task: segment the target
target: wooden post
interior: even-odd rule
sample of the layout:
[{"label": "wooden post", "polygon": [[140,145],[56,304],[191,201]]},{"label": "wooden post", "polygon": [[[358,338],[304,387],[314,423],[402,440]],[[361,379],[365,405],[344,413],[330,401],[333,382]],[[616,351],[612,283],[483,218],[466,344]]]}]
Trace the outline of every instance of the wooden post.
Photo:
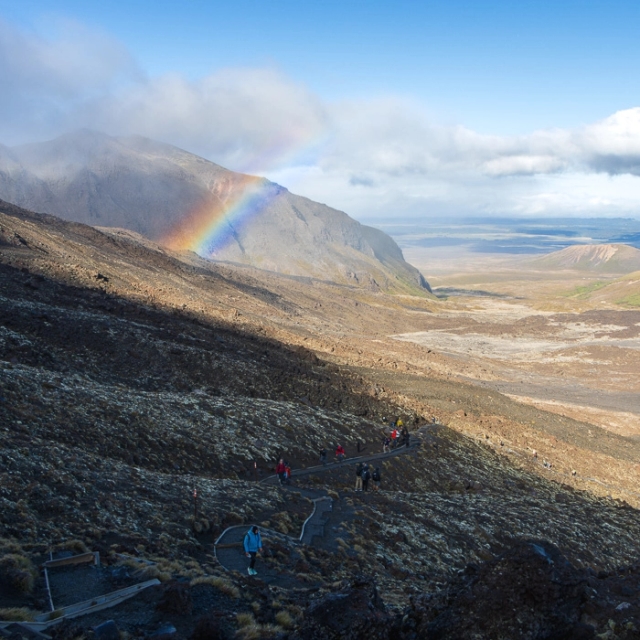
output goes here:
[{"label": "wooden post", "polygon": [[198,516],[197,497],[197,489],[194,485],[193,493],[194,507],[194,525],[196,521]]}]

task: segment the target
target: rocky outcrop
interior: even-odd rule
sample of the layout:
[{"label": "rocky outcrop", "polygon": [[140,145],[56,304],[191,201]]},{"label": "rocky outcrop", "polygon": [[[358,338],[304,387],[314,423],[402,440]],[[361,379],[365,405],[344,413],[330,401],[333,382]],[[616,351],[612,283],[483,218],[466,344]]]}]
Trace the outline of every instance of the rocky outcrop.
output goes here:
[{"label": "rocky outcrop", "polygon": [[384,604],[372,580],[364,576],[359,576],[348,586],[340,591],[331,593],[314,602],[306,609],[301,627],[291,640],[332,640],[336,639],[355,640],[366,638],[373,640],[386,640],[389,636],[392,618],[386,611]]},{"label": "rocky outcrop", "polygon": [[423,637],[432,640],[459,638],[474,640],[493,638],[516,638],[523,640],[558,638],[575,640],[592,638],[627,639],[639,637],[640,621],[640,605],[637,584],[638,564],[608,573],[578,568],[571,564],[555,546],[545,540],[519,541],[496,558],[480,564],[471,564],[443,589],[433,594],[425,594],[412,599],[411,605],[396,620],[392,637],[408,638]]}]

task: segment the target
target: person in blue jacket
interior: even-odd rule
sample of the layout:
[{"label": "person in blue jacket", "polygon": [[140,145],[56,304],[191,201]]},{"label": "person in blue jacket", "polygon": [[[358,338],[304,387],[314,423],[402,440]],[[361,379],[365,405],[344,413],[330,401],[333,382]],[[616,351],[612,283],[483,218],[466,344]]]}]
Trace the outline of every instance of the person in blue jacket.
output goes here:
[{"label": "person in blue jacket", "polygon": [[262,553],[262,545],[261,536],[258,527],[254,525],[249,530],[245,536],[244,541],[244,547],[246,556],[251,558],[249,567],[247,571],[249,575],[257,575],[255,568],[256,555],[258,551]]}]

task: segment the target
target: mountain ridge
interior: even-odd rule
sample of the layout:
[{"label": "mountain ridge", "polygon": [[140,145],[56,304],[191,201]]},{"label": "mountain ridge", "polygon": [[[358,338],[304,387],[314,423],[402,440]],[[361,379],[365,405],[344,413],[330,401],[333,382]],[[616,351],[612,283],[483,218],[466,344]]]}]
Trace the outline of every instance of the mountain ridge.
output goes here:
[{"label": "mountain ridge", "polygon": [[628,245],[620,243],[606,243],[602,244],[578,245],[567,247],[561,250],[530,260],[529,264],[533,267],[555,269],[572,269],[594,271],[599,271],[605,273],[629,273],[640,270],[640,250]]},{"label": "mountain ridge", "polygon": [[[115,137],[89,130],[80,130],[43,143],[33,143],[12,148],[0,146],[0,198],[25,208],[96,226],[126,228],[173,248],[198,248],[196,252],[209,258],[242,263],[286,274],[309,276],[383,289],[417,293],[430,291],[430,287],[419,271],[407,263],[395,242],[379,230],[362,225],[343,212],[291,193],[287,189],[265,179],[234,172],[176,147],[139,136]],[[242,199],[247,192],[253,192],[261,210],[250,212],[249,221],[224,217],[235,202]],[[208,246],[202,239],[211,224],[218,224],[227,243]],[[178,245],[170,239],[180,235],[189,238],[189,246]]]}]

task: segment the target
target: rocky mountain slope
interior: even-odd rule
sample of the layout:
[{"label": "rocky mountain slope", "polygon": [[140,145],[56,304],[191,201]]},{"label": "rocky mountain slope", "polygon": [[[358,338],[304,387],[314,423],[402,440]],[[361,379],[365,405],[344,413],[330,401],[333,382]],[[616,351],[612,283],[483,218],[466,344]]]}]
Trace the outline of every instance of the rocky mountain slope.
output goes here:
[{"label": "rocky mountain slope", "polygon": [[236,173],[175,147],[139,137],[116,138],[83,129],[48,142],[9,148],[0,146],[0,198],[23,207],[91,225],[126,228],[177,250],[193,250],[203,256],[251,265],[281,273],[308,276],[390,290],[409,291],[428,290],[428,285],[416,269],[404,261],[401,251],[393,240],[381,231],[360,224],[344,213],[296,195],[267,180]]},{"label": "rocky mountain slope", "polygon": [[[417,318],[429,314],[428,299],[375,295],[376,307],[355,288],[280,277],[178,256],[135,238],[31,213],[5,204],[0,207],[0,608],[46,610],[44,587],[36,571],[30,589],[25,575],[52,550],[85,547],[100,550],[107,570],[135,581],[156,575],[164,582],[135,602],[59,626],[56,639],[78,638],[107,618],[132,637],[148,637],[170,621],[173,638],[260,637],[319,638],[542,638],[637,637],[640,621],[638,512],[623,501],[597,496],[548,479],[530,462],[509,459],[496,453],[501,406],[499,394],[453,385],[439,392],[430,376],[415,380],[425,398],[388,392],[393,383],[333,362],[328,354],[344,348],[345,325],[364,315],[359,331],[376,340],[400,313]],[[336,518],[325,539],[310,547],[270,539],[259,562],[299,585],[293,590],[268,585],[259,577],[226,573],[216,562],[211,543],[228,525],[258,523],[296,539],[311,507],[307,494],[324,490],[336,500]],[[286,455],[296,468],[316,464],[318,447],[344,443],[349,456],[378,449],[389,417],[400,415],[413,431],[421,428],[421,447],[414,452],[385,461],[380,493],[355,493],[353,468],[336,466],[287,489],[254,481],[268,475],[279,455]],[[442,424],[433,425],[429,406],[437,406],[442,423],[451,421],[464,401],[478,413],[491,437],[468,438]],[[543,424],[554,417],[511,402],[512,419]],[[198,489],[197,512],[191,495]]]}]

